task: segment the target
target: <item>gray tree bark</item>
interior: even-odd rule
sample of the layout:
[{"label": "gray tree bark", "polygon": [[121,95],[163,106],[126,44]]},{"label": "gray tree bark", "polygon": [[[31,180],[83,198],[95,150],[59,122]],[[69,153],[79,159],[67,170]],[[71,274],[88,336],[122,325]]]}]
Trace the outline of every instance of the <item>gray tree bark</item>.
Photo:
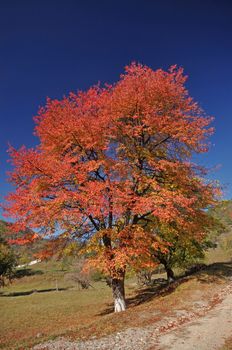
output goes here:
[{"label": "gray tree bark", "polygon": [[126,309],[125,295],[124,280],[124,274],[122,278],[112,278],[112,288],[114,303],[114,311],[117,312],[125,311]]}]

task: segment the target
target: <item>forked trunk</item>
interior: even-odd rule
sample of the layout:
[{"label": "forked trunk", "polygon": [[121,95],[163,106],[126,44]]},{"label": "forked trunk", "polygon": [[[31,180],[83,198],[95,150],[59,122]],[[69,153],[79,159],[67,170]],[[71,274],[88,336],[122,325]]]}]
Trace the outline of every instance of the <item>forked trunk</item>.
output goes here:
[{"label": "forked trunk", "polygon": [[112,281],[112,288],[114,303],[114,311],[117,312],[125,311],[126,307],[125,297],[124,280],[124,276],[123,274],[122,278],[113,278]]}]

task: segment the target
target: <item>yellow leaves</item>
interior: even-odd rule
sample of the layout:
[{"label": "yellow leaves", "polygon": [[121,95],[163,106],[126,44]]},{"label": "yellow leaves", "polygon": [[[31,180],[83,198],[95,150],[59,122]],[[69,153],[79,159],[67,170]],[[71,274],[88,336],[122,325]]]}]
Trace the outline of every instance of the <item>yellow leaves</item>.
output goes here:
[{"label": "yellow leaves", "polygon": [[65,247],[63,251],[63,255],[68,256],[72,256],[76,254],[78,250],[78,244],[76,242],[72,242],[67,245]]}]

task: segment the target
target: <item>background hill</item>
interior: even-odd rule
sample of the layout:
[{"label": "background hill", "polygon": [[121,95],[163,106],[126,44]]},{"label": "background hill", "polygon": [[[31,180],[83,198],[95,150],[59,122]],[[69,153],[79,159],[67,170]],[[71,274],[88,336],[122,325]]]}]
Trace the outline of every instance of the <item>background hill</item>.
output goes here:
[{"label": "background hill", "polygon": [[209,250],[206,254],[206,263],[212,263],[217,261],[224,262],[232,259],[232,200],[227,200],[225,201],[221,201],[214,209],[209,212],[223,224],[224,228],[222,233],[218,234],[218,232],[212,232],[212,240],[216,242],[217,247]]},{"label": "background hill", "polygon": [[[41,251],[47,241],[46,239],[41,240],[23,245],[19,245],[13,244],[12,247],[13,249],[16,254],[18,261],[19,264],[25,264],[35,259],[35,255],[40,251]],[[15,238],[15,234],[11,234],[10,229],[11,224],[10,223],[3,220],[0,220],[0,236],[7,240],[10,239]],[[19,236],[25,234],[25,232],[21,232],[23,233],[19,233]],[[29,229],[26,233],[32,233]]]}]

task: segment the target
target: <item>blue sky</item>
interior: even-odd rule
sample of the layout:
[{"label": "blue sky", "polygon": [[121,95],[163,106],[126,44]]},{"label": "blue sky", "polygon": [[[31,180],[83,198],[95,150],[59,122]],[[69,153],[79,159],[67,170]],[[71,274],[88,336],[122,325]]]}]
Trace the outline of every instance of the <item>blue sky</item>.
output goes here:
[{"label": "blue sky", "polygon": [[210,152],[199,158],[200,162],[210,168],[220,165],[216,173],[211,173],[209,177],[219,179],[225,189],[224,198],[232,198],[232,137],[231,133],[232,125],[232,5],[232,1],[164,0],[118,1],[69,0],[63,1],[44,0],[22,1],[0,0],[0,115],[1,121],[0,134],[0,195],[4,197],[11,188],[6,179],[6,172],[9,168],[6,151],[8,142],[17,147],[24,145],[31,147],[37,143],[37,139],[33,136],[33,118],[39,107],[45,103],[46,97],[59,98],[71,91],[87,88],[98,81],[111,83],[117,80],[125,65],[133,61],[137,61],[149,65],[154,69],[161,68],[167,69],[172,63],[182,66],[189,77],[187,85],[191,95],[196,99],[209,115],[214,115],[216,132],[212,139],[212,146]]}]

